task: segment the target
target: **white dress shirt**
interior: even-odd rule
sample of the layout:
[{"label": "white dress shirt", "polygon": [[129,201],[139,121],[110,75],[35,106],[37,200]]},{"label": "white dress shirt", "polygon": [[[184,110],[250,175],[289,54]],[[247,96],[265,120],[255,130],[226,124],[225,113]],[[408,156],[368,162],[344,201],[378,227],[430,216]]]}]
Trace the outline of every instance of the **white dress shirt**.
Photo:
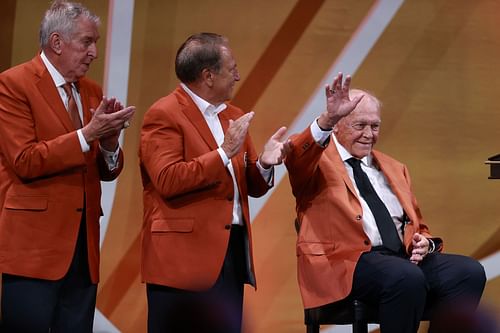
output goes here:
[{"label": "white dress shirt", "polygon": [[[64,78],[52,64],[46,56],[42,50],[40,55],[42,60],[54,82],[58,90],[60,96],[67,110],[68,108],[69,97],[64,90],[63,86],[66,82]],[[100,149],[106,162],[110,171],[118,167],[119,147],[113,152],[108,151],[100,147]],[[79,114],[82,124],[84,124],[83,109],[81,99],[79,92],[74,83],[71,83],[71,87],[72,91],[78,110]],[[81,129],[77,129],[77,133],[82,151],[83,153],[90,151],[90,146],[86,141]]]},{"label": "white dress shirt", "polygon": [[[316,120],[309,126],[314,140],[322,146],[331,135],[350,178],[360,200],[363,212],[363,228],[370,240],[373,246],[377,246],[382,245],[382,240],[374,216],[365,200],[360,194],[354,179],[352,167],[346,161],[353,157],[337,140],[332,131],[323,131],[319,126]],[[390,187],[384,174],[374,165],[372,156],[369,155],[361,159],[361,168],[367,175],[376,192],[387,208],[394,222],[400,238],[402,241],[402,224],[404,212],[402,207],[398,199]]]},{"label": "white dress shirt", "polygon": [[[204,117],[211,132],[214,137],[219,148],[217,150],[224,164],[228,168],[233,180],[234,195],[233,206],[233,215],[232,224],[244,225],[244,222],[242,217],[242,213],[240,201],[240,195],[237,184],[232,163],[221,146],[224,141],[224,134],[218,115],[218,114],[228,107],[223,103],[216,107],[197,95],[186,86],[185,84],[181,83],[181,86],[192,99]],[[265,169],[257,161],[257,165],[263,178],[269,183],[271,182],[272,172],[273,168]]]}]

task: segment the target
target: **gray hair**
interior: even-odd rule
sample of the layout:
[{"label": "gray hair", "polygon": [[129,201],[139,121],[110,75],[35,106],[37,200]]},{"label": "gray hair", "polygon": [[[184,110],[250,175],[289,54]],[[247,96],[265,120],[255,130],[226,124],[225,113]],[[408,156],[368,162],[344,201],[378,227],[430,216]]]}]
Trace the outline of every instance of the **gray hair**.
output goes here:
[{"label": "gray hair", "polygon": [[48,46],[50,35],[55,32],[60,33],[65,40],[69,40],[72,36],[77,22],[80,17],[85,18],[93,22],[98,26],[100,25],[100,20],[98,16],[93,13],[81,4],[79,3],[68,2],[64,0],[55,0],[45,14],[41,22],[39,36],[40,45],[42,49]]},{"label": "gray hair", "polygon": [[361,105],[363,102],[367,103],[365,102],[371,101],[375,106],[379,112],[381,111],[382,107],[382,103],[374,94],[369,91],[360,89],[350,89],[349,94],[349,96],[351,99],[359,95],[364,95],[364,96],[360,103]]}]

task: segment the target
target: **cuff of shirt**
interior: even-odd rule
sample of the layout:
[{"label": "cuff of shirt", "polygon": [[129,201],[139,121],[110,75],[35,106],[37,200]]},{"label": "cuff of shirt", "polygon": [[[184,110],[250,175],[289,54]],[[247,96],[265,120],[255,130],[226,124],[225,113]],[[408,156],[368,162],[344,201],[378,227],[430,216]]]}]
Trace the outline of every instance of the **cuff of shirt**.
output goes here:
[{"label": "cuff of shirt", "polygon": [[224,150],[222,148],[218,148],[217,150],[223,162],[224,166],[227,166],[229,163],[229,159],[226,154]]},{"label": "cuff of shirt", "polygon": [[273,182],[274,168],[273,166],[268,169],[265,169],[261,164],[259,160],[258,160],[256,164],[263,178],[269,186],[271,186]]},{"label": "cuff of shirt", "polygon": [[90,147],[86,141],[85,137],[84,137],[81,129],[78,129],[77,132],[78,137],[81,147],[83,153],[88,152],[90,149]]},{"label": "cuff of shirt", "polygon": [[310,127],[311,132],[312,136],[316,143],[321,144],[319,145],[324,146],[326,142],[329,138],[333,131],[334,130],[331,130],[325,131],[320,128],[317,122],[317,117],[312,123]]},{"label": "cuff of shirt", "polygon": [[104,159],[107,165],[109,170],[111,171],[117,168],[118,166],[118,160],[120,147],[119,149],[119,145],[115,152],[111,152],[104,149],[100,146],[100,149]]},{"label": "cuff of shirt", "polygon": [[428,238],[429,246],[428,253],[432,253],[436,250],[436,246],[434,241],[432,239]]}]

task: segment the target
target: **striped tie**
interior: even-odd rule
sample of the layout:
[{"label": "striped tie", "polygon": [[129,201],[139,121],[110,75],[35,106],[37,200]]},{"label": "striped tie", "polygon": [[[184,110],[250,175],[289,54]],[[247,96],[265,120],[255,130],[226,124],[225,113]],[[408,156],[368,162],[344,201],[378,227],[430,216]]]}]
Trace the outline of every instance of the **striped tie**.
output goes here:
[{"label": "striped tie", "polygon": [[66,83],[62,86],[68,98],[68,112],[73,124],[76,130],[82,128],[82,124],[76,103],[72,91],[72,84],[70,83]]}]

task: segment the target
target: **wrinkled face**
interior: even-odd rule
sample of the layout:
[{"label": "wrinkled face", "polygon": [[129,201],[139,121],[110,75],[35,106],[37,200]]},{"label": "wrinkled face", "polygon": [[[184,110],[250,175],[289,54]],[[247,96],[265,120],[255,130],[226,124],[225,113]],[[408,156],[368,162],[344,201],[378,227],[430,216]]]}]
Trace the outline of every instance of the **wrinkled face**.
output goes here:
[{"label": "wrinkled face", "polygon": [[335,125],[334,130],[335,135],[339,143],[353,156],[357,158],[362,158],[370,154],[371,151],[378,138],[381,121],[380,116],[380,112],[375,101],[366,95],[358,105],[354,111],[347,116],[343,118]]},{"label": "wrinkled face", "polygon": [[60,67],[60,72],[68,82],[73,82],[84,76],[88,70],[93,60],[97,58],[97,48],[96,44],[99,37],[97,25],[93,22],[85,18],[80,18],[76,25],[73,35],[67,40],[63,37],[61,42]]},{"label": "wrinkled face", "polygon": [[240,80],[240,78],[236,63],[229,48],[222,46],[221,49],[221,67],[219,73],[213,73],[213,86],[212,90],[215,97],[214,100],[218,103],[222,103],[225,101],[230,100],[233,96],[233,92],[235,83]]}]

